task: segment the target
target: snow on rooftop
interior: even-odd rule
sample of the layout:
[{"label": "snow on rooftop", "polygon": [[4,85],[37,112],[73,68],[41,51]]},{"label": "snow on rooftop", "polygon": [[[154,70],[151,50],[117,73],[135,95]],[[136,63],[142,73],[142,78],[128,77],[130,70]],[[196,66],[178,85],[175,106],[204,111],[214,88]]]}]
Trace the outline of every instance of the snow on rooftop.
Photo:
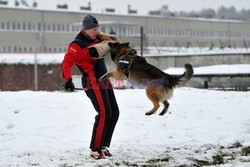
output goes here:
[{"label": "snow on rooftop", "polygon": [[[194,67],[194,73],[195,75],[208,74],[250,74],[250,64],[235,64],[231,65],[216,65],[210,66],[198,67]],[[169,68],[165,70],[164,71],[164,72],[169,74],[178,75],[182,74],[185,70],[184,67],[182,68]]]}]

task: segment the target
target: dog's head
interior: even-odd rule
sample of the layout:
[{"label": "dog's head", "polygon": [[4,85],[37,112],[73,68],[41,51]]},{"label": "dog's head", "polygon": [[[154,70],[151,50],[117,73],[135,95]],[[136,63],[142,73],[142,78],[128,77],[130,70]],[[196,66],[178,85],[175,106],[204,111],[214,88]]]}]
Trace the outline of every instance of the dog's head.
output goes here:
[{"label": "dog's head", "polygon": [[137,54],[137,51],[129,47],[129,43],[128,42],[126,43],[115,43],[109,42],[108,44],[111,49],[110,51],[111,57],[113,61],[116,61],[120,59],[126,55],[130,55],[128,54],[132,55]]}]

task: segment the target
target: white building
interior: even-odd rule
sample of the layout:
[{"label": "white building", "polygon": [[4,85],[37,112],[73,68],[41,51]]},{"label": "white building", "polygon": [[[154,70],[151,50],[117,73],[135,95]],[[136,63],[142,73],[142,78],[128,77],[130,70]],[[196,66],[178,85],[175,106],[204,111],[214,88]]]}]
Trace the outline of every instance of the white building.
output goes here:
[{"label": "white building", "polygon": [[135,14],[131,15],[121,15],[109,13],[78,12],[74,12],[65,10],[35,10],[26,8],[12,7],[0,7],[0,52],[34,52],[36,47],[38,52],[65,52],[67,46],[75,37],[80,30],[83,17],[88,14],[94,15],[100,21],[100,29],[106,33],[110,33],[112,32],[118,35],[122,41],[130,42],[132,47],[139,47],[141,42],[140,41],[141,27],[143,27],[144,37],[144,46],[163,46],[190,47],[194,46],[205,47],[210,47],[214,46],[221,47],[250,47],[250,22],[244,21],[221,20],[215,19],[197,19],[154,16],[140,16]]}]

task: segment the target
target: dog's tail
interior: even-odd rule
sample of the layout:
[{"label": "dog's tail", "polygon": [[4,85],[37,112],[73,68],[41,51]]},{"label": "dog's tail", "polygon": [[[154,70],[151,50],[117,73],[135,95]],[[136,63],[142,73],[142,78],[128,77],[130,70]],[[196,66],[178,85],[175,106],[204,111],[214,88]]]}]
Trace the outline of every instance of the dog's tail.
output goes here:
[{"label": "dog's tail", "polygon": [[193,73],[193,68],[191,64],[185,64],[185,68],[186,70],[178,79],[177,77],[175,83],[176,87],[177,85],[181,85],[180,86],[185,84],[187,82],[192,78],[194,71]]}]

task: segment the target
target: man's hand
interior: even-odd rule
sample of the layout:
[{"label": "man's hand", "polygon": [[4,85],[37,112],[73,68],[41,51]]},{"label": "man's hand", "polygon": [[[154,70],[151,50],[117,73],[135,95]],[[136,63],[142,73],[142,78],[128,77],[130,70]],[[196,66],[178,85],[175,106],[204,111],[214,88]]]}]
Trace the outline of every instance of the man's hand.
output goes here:
[{"label": "man's hand", "polygon": [[75,87],[73,81],[72,83],[72,79],[68,79],[65,83],[65,85],[64,86],[66,91],[74,91]]}]

